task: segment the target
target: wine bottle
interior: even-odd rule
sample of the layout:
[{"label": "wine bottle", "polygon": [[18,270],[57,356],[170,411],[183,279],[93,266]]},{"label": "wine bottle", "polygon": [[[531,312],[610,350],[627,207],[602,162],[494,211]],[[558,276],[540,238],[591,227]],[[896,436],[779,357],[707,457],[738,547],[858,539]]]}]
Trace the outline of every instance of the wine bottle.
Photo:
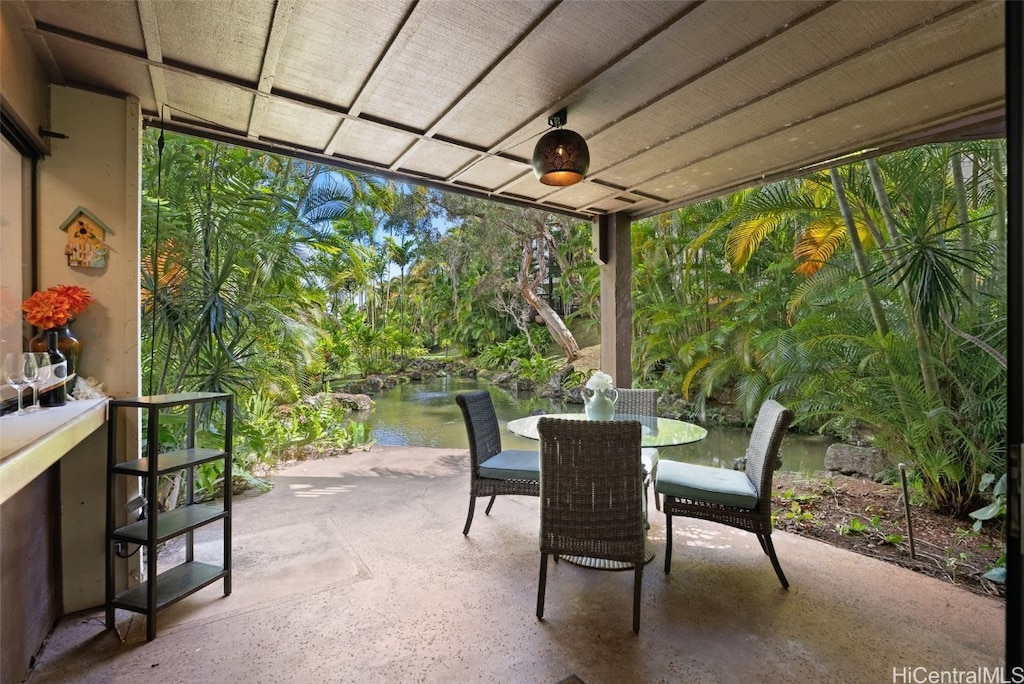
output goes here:
[{"label": "wine bottle", "polygon": [[66,405],[67,360],[58,347],[58,332],[52,329],[46,332],[47,353],[49,357],[49,375],[51,386],[39,393],[39,405],[43,407],[53,407]]}]

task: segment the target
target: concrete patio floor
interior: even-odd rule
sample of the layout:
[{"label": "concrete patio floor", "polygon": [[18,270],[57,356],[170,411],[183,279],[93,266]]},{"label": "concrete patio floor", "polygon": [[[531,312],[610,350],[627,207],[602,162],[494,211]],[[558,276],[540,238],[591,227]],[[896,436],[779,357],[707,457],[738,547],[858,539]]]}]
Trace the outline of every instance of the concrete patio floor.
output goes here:
[{"label": "concrete patio floor", "polygon": [[[544,621],[534,617],[540,553],[537,549],[537,499],[500,496],[487,517],[481,500],[469,537],[461,534],[468,501],[468,456],[464,450],[376,447],[369,452],[292,465],[274,477],[275,490],[261,496],[236,498],[233,520],[233,593],[225,598],[220,582],[160,613],[156,640],[146,643],[144,618],[120,611],[118,632],[104,630],[102,609],[62,619],[28,679],[31,684],[79,682],[558,682],[572,675],[589,684],[608,682],[911,682],[910,672],[992,669],[1004,663],[1003,603],[866,557],[782,532],[772,536],[792,588],[783,591],[754,536],[709,523],[677,519],[672,573],[663,574],[665,518],[652,509],[650,538],[657,555],[644,574],[640,635],[631,631],[632,573],[590,570],[562,562],[550,565]],[[218,554],[217,540],[198,538],[198,559]]]}]

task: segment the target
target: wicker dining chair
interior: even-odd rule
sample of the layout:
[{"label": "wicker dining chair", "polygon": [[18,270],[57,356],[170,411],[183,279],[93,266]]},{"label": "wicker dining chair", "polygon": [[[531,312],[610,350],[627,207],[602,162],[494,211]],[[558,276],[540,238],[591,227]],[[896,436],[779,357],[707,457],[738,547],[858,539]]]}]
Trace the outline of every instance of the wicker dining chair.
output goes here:
[{"label": "wicker dining chair", "polygon": [[639,632],[640,604],[646,535],[642,501],[643,493],[640,457],[641,424],[635,420],[597,421],[569,420],[542,417],[539,421],[541,477],[540,520],[540,547],[541,557],[537,604],[537,617],[543,619],[548,556],[579,556],[633,564],[634,570],[633,631]]},{"label": "wicker dining chair", "polygon": [[788,588],[789,584],[781,568],[772,542],[771,501],[773,473],[776,468],[780,444],[794,416],[792,412],[774,400],[768,400],[760,407],[747,448],[745,470],[732,470],[672,461],[661,461],[655,483],[655,490],[664,496],[663,507],[666,518],[665,574],[670,571],[672,548],[672,518],[676,516],[697,518],[719,523],[754,533],[763,551],[769,558],[783,588]]},{"label": "wicker dining chair", "polygon": [[[641,424],[649,429],[657,429],[657,412],[658,390],[648,389],[616,388],[618,395],[616,406],[616,413],[638,416]],[[641,447],[641,458],[644,468],[644,489],[646,498],[655,476],[659,458],[658,449],[654,447]],[[657,510],[661,510],[659,498],[655,493],[655,503]]]},{"label": "wicker dining chair", "polygon": [[539,496],[539,456],[537,451],[527,450],[503,450],[498,423],[490,395],[487,391],[475,391],[456,395],[456,401],[462,411],[468,436],[471,464],[470,503],[463,534],[467,536],[474,517],[476,497],[491,497],[484,514],[489,515],[497,495],[516,495]]}]

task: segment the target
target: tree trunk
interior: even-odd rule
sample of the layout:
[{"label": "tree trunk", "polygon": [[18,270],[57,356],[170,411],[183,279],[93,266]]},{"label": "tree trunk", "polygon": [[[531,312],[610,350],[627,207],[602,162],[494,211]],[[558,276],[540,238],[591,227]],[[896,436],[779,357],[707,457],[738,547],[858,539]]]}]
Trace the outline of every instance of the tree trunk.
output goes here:
[{"label": "tree trunk", "polygon": [[531,278],[531,268],[533,261],[536,239],[545,239],[541,237],[527,240],[524,246],[517,279],[521,295],[528,304],[533,307],[544,322],[555,342],[562,348],[568,362],[574,361],[580,355],[580,349],[577,342],[571,332],[560,317],[543,298],[537,296],[537,288],[543,281],[547,272],[547,268],[540,268]]},{"label": "tree trunk", "polygon": [[532,286],[528,285],[521,288],[522,297],[535,309],[546,325],[554,340],[564,351],[568,363],[579,357],[580,349],[573,335],[561,318],[548,304],[543,298],[538,297]]},{"label": "tree trunk", "polygon": [[[908,315],[917,351],[922,380],[931,399],[938,401],[941,396],[937,376],[931,360],[932,357],[927,333],[918,308],[912,298],[908,282],[903,281],[901,288],[908,310]],[[895,247],[902,247],[902,238],[899,234],[877,162],[873,159],[868,159],[866,163],[870,178],[883,215],[884,223],[891,244]]]},{"label": "tree trunk", "polygon": [[888,327],[880,301],[870,282],[870,270],[867,258],[862,245],[845,192],[841,179],[836,168],[832,167],[829,171],[830,176],[851,245],[860,278],[863,284],[876,330],[881,337],[885,337],[888,333]]},{"label": "tree trunk", "polygon": [[[954,184],[954,191],[958,220],[960,224],[959,229],[961,247],[965,253],[970,253],[973,248],[973,242],[970,227],[967,198],[962,166],[962,158],[960,152],[954,152],[951,156],[951,167]],[[977,284],[975,275],[969,265],[965,264],[962,268],[961,277],[964,289],[971,304],[975,301]]]},{"label": "tree trunk", "polygon": [[1006,274],[1006,240],[1007,212],[1005,199],[1006,195],[1006,179],[1003,173],[1003,163],[1000,144],[998,141],[991,141],[990,146],[991,157],[990,161],[995,189],[993,201],[995,236],[993,243],[998,246],[994,268],[994,273]]}]

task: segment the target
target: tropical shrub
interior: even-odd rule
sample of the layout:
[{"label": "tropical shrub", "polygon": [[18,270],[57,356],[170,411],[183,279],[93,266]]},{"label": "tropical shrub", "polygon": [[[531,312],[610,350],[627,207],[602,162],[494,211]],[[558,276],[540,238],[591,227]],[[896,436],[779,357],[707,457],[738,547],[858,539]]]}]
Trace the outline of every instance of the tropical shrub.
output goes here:
[{"label": "tropical shrub", "polygon": [[534,355],[520,360],[514,369],[514,375],[518,378],[528,380],[536,384],[544,384],[564,365],[564,359],[556,356],[545,357],[540,355]]},{"label": "tropical shrub", "polygon": [[525,338],[515,337],[508,340],[491,345],[482,351],[475,359],[475,363],[478,367],[486,369],[503,369],[511,367],[514,361],[521,359],[530,355],[530,350]]}]

